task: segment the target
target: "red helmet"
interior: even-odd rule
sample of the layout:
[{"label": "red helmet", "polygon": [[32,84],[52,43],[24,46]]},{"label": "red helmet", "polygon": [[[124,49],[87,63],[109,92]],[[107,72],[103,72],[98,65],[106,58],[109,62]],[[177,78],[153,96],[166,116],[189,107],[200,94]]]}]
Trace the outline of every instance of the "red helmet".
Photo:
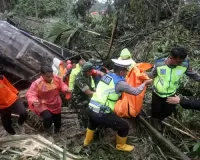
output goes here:
[{"label": "red helmet", "polygon": [[71,64],[71,60],[67,60],[67,64]]},{"label": "red helmet", "polygon": [[68,70],[72,68],[72,64],[67,64],[67,68],[66,66],[67,70]]}]

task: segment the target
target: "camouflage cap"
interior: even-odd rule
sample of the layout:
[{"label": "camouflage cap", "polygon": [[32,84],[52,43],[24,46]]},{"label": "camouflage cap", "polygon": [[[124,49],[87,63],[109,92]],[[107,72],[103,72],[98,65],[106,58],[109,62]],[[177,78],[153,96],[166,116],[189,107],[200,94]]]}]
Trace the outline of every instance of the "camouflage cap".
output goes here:
[{"label": "camouflage cap", "polygon": [[102,60],[98,59],[90,59],[89,62],[93,64],[95,66],[102,66],[103,64]]},{"label": "camouflage cap", "polygon": [[96,61],[96,65],[101,66],[103,66],[103,64],[102,60],[98,59]]},{"label": "camouflage cap", "polygon": [[93,64],[89,62],[86,62],[82,67],[81,71],[82,70],[84,72],[86,72],[92,69],[93,69]]}]

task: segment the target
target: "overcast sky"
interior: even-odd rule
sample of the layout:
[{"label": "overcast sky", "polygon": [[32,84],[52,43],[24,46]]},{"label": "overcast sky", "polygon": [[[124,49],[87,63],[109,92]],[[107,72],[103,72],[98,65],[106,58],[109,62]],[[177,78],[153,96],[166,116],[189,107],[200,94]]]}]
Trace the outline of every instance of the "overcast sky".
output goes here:
[{"label": "overcast sky", "polygon": [[[98,1],[102,3],[104,3],[108,1],[106,0],[96,0]],[[112,1],[113,3],[113,0]]]},{"label": "overcast sky", "polygon": [[104,3],[108,0],[98,0],[99,2]]}]

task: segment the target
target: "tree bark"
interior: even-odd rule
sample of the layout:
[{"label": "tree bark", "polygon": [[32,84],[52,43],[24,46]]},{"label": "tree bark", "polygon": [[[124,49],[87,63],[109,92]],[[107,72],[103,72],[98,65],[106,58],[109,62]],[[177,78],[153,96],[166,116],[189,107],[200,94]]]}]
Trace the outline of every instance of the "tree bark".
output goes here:
[{"label": "tree bark", "polygon": [[6,1],[5,0],[1,0],[0,3],[0,12],[4,12],[7,8]]},{"label": "tree bark", "polygon": [[179,0],[179,4],[176,18],[176,22],[178,22],[180,17],[180,13],[183,1],[181,0]]},{"label": "tree bark", "polygon": [[106,59],[109,59],[110,58],[110,54],[112,47],[114,39],[115,34],[117,29],[118,21],[118,17],[119,13],[118,11],[115,19],[114,19],[112,33],[110,41],[109,49],[108,53],[106,57]]},{"label": "tree bark", "polygon": [[163,0],[157,0],[157,4],[156,17],[156,27],[158,27],[160,21],[161,7],[161,1]]},{"label": "tree bark", "polygon": [[38,5],[37,0],[34,0],[35,8],[35,17],[38,18]]}]

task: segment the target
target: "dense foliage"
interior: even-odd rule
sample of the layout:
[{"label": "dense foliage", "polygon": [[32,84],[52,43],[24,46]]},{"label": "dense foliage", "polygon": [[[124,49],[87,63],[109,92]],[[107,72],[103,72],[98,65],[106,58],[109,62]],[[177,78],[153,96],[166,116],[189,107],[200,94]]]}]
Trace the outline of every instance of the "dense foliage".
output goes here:
[{"label": "dense foliage", "polygon": [[[183,46],[187,48],[189,52],[189,57],[193,70],[200,72],[200,47],[199,43],[200,19],[200,1],[198,0],[140,0],[107,0],[105,4],[99,2],[95,0],[20,0],[6,1],[4,0],[0,2],[0,10],[3,14],[0,19],[11,18],[17,26],[27,31],[36,36],[40,37],[64,47],[80,52],[84,53],[90,57],[97,57],[107,61],[108,59],[108,53],[112,57],[118,57],[121,50],[125,47],[129,48],[134,58],[137,62],[146,61],[153,63],[156,58],[160,57],[167,56],[171,48],[175,46]],[[184,110],[180,107],[179,110],[180,114],[179,121],[191,130],[195,134],[199,136],[200,121],[199,120],[200,113],[192,111]],[[190,80],[186,77],[184,77],[178,94],[182,96],[199,98],[200,92],[200,84]],[[200,142],[196,140],[187,141],[183,139],[184,147],[180,144],[182,151],[187,153],[198,159],[200,152]],[[113,45],[110,42],[112,31],[116,25],[116,31],[113,37]],[[136,142],[145,141],[146,144],[150,140],[143,137]],[[100,149],[100,158],[105,153],[101,145]],[[92,16],[91,12],[99,11]],[[113,155],[110,151],[107,158]],[[168,135],[176,143],[172,136]],[[153,159],[157,156],[152,155]],[[95,151],[93,155],[95,157]]]}]

